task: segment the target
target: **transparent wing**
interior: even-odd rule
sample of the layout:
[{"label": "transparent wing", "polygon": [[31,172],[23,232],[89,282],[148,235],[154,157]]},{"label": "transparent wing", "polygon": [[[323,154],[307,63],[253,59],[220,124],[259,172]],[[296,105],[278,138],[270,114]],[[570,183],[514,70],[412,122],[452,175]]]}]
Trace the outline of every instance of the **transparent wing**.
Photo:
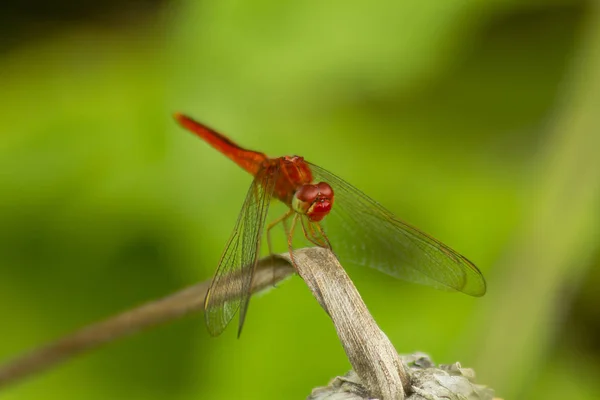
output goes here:
[{"label": "transparent wing", "polygon": [[240,309],[238,336],[241,334],[251,294],[252,281],[260,250],[261,238],[274,186],[278,176],[278,168],[273,168],[268,170],[264,169],[258,172],[250,187],[233,231],[224,251],[205,300],[205,318],[209,332],[215,336],[221,334],[236,313]]},{"label": "transparent wing", "polygon": [[481,273],[473,263],[444,244],[414,227],[400,220],[381,205],[337,176],[315,165],[310,164],[315,182],[327,182],[334,190],[334,203],[331,213],[324,219],[323,224],[334,251],[342,263],[347,262],[371,267],[397,278],[442,289],[459,291],[474,296],[482,296],[486,290],[486,283]]}]

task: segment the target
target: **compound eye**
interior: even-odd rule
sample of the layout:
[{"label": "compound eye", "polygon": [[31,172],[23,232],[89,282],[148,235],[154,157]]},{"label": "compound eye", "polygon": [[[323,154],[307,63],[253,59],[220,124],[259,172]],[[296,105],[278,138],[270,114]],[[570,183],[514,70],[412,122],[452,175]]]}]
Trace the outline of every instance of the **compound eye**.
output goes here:
[{"label": "compound eye", "polygon": [[319,193],[319,188],[315,185],[303,185],[296,192],[295,196],[299,201],[304,202],[311,203],[315,200]]},{"label": "compound eye", "polygon": [[333,191],[331,187],[328,183],[324,182],[321,182],[316,185],[320,194],[322,197],[331,198],[333,195]]}]

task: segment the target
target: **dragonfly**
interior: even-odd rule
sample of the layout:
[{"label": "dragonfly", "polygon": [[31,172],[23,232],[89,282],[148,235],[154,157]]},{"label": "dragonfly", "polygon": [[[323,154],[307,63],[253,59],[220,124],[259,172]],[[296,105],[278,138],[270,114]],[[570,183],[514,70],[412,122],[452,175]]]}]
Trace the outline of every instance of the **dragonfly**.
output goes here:
[{"label": "dragonfly", "polygon": [[[238,338],[241,333],[248,309],[254,273],[258,262],[263,234],[266,232],[269,251],[272,255],[270,230],[282,223],[287,236],[288,249],[293,263],[293,240],[296,229],[300,229],[309,243],[332,250],[340,262],[372,267],[396,278],[445,290],[456,291],[477,297],[486,293],[486,282],[478,268],[469,260],[436,239],[398,218],[380,204],[341,178],[299,156],[269,157],[263,153],[246,149],[209,127],[181,113],[175,113],[174,118],[184,128],[190,131],[254,176],[232,233],[226,245],[204,302],[206,324],[213,337],[221,334],[239,310]],[[267,224],[268,209],[274,198],[289,207],[285,214]]]}]

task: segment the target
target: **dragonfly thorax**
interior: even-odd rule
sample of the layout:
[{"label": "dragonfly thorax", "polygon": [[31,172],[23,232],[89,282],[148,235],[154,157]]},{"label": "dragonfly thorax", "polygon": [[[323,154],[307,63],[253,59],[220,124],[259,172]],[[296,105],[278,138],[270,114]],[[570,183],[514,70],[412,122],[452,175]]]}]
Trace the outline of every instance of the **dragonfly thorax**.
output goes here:
[{"label": "dragonfly thorax", "polygon": [[334,196],[333,190],[330,185],[324,182],[321,182],[317,184],[304,184],[296,191],[292,201],[292,208],[294,211],[307,216],[311,221],[318,222],[322,220],[332,209]]}]

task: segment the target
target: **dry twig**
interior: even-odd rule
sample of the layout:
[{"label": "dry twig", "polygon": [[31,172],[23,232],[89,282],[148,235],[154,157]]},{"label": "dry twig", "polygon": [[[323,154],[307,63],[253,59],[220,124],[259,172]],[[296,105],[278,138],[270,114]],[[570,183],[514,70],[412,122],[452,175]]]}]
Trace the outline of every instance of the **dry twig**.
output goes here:
[{"label": "dry twig", "polygon": [[[381,331],[368,311],[355,287],[334,255],[328,250],[320,248],[308,248],[294,251],[294,259],[297,271],[307,284],[315,297],[332,320],[341,342],[354,369],[353,388],[360,388],[365,398],[373,398],[401,400],[411,393],[410,399],[433,398],[439,391],[426,392],[431,385],[416,383],[415,374],[408,375],[404,365],[387,336]],[[203,282],[156,301],[151,302],[108,319],[91,325],[15,359],[0,367],[0,388],[13,384],[25,378],[66,361],[76,355],[96,348],[104,344],[203,309],[203,302],[210,283]],[[271,286],[295,273],[289,253],[261,259],[257,267],[252,288],[253,293]],[[439,388],[439,376],[432,373],[431,376]],[[342,382],[350,382],[349,377],[340,378]],[[492,397],[468,397],[475,399],[487,399]]]},{"label": "dry twig", "polygon": [[[158,300],[150,302],[107,319],[90,325],[49,344],[33,350],[5,364],[0,366],[0,389],[68,360],[76,355],[95,349],[102,345],[133,334],[163,323],[178,319],[191,313],[203,310],[204,299],[211,281],[205,281]],[[282,257],[265,258],[259,261],[254,280],[252,291],[257,292],[269,287],[286,278],[295,272],[292,266]]]}]

